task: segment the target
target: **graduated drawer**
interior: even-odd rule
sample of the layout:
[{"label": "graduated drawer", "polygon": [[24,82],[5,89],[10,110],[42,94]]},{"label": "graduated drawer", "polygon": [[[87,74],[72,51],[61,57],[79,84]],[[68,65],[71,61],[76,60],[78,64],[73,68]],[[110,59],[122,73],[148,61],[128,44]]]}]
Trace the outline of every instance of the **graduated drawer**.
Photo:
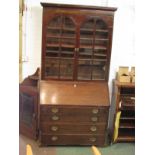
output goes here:
[{"label": "graduated drawer", "polygon": [[101,134],[105,133],[106,128],[107,124],[104,123],[100,124],[102,123],[94,124],[77,124],[61,123],[62,124],[54,123],[41,123],[40,128],[41,126],[41,131],[42,133],[51,134]]},{"label": "graduated drawer", "polygon": [[41,117],[40,115],[41,121],[58,121],[76,122],[74,121],[81,122],[102,122],[108,119],[108,115],[109,111],[108,106],[107,108],[101,107],[93,107],[81,106],[83,107],[71,106],[73,107],[67,106],[62,107],[60,106],[41,106]]},{"label": "graduated drawer", "polygon": [[72,134],[68,135],[55,134],[55,135],[42,134],[41,137],[41,145],[93,145],[104,146],[105,136],[102,134],[96,135],[86,134],[76,135]]}]

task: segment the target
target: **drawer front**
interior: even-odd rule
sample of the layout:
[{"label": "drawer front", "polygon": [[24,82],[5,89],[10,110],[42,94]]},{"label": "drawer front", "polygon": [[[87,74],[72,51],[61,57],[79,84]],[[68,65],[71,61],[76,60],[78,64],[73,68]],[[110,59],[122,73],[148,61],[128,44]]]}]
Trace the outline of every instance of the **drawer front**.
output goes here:
[{"label": "drawer front", "polygon": [[55,122],[59,121],[75,122],[75,121],[80,122],[102,122],[107,120],[108,118],[109,110],[108,108],[98,107],[75,107],[77,106],[73,107],[75,108],[67,106],[63,107],[55,106],[41,106],[41,121]]},{"label": "drawer front", "polygon": [[105,116],[105,115],[98,117],[100,116],[96,117],[92,116],[89,116],[85,115],[87,116],[82,115],[78,116],[77,115],[71,116],[66,115],[64,116],[60,114],[56,114],[58,115],[41,115],[40,118],[41,122],[52,122],[52,123],[56,122],[54,123],[59,122],[82,122],[80,123],[89,122],[93,123],[98,122],[104,122],[104,123],[108,121],[108,115]]},{"label": "drawer front", "polygon": [[64,115],[69,113],[70,115],[74,115],[75,113],[79,115],[79,114],[92,115],[92,114],[95,115],[101,115],[107,112],[108,112],[109,108],[110,107],[103,107],[99,106],[101,107],[93,106],[94,107],[90,106],[92,107],[86,106],[61,106],[45,105],[41,105],[41,113],[46,115],[49,114],[53,114],[60,113]]},{"label": "drawer front", "polygon": [[41,137],[41,145],[93,145],[104,146],[105,136],[103,134],[99,135],[88,135],[90,134],[84,135],[85,134],[81,135],[61,135],[57,134],[53,135],[42,134]]},{"label": "drawer front", "polygon": [[42,133],[51,134],[101,134],[105,133],[106,127],[108,125],[104,124],[81,124],[83,125],[79,124],[74,124],[60,123],[62,124],[54,123],[41,123],[41,131]]}]

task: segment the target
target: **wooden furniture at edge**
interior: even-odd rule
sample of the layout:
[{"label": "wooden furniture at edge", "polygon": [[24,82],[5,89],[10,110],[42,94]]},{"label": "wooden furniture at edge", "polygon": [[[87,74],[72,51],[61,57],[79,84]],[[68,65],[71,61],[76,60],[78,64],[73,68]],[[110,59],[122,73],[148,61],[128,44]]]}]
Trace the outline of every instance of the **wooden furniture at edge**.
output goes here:
[{"label": "wooden furniture at edge", "polygon": [[113,26],[114,12],[117,8],[105,7],[101,7],[76,5],[58,4],[40,3],[43,7],[42,41],[42,52],[41,73],[41,77],[38,83],[39,87],[39,98],[37,114],[38,118],[36,121],[38,125],[36,131],[38,132],[39,140],[42,146],[51,145],[95,145],[104,146],[105,143],[109,111],[109,91],[108,86],[109,70],[111,53]]},{"label": "wooden furniture at edge", "polygon": [[[114,107],[114,113],[113,111],[114,116],[114,120],[112,121],[112,119],[111,117],[111,122],[116,122],[115,121],[117,112],[121,112],[119,123],[118,134],[118,136],[115,142],[134,142],[135,140],[135,83],[132,83],[120,82],[116,80],[114,80],[113,83],[113,88],[112,103],[112,107]],[[113,125],[112,134],[113,135],[114,133],[114,127]]]}]

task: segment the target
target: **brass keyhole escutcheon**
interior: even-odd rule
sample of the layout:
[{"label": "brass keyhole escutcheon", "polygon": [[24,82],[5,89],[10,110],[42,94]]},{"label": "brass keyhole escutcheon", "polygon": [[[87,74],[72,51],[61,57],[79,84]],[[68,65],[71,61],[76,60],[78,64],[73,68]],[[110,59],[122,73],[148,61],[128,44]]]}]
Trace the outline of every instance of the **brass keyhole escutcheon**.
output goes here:
[{"label": "brass keyhole escutcheon", "polygon": [[92,142],[95,142],[96,140],[96,138],[94,137],[92,137],[88,139]]},{"label": "brass keyhole escutcheon", "polygon": [[52,120],[56,121],[60,119],[59,118],[58,116],[52,116]]},{"label": "brass keyhole escutcheon", "polygon": [[96,117],[92,117],[91,119],[93,122],[97,122],[98,120],[98,118]]},{"label": "brass keyhole escutcheon", "polygon": [[94,132],[97,130],[97,127],[95,126],[91,126],[90,129],[93,133]]},{"label": "brass keyhole escutcheon", "polygon": [[52,108],[51,111],[53,113],[58,113],[59,109],[58,111],[58,108]]},{"label": "brass keyhole escutcheon", "polygon": [[98,109],[94,108],[92,111],[93,114],[96,114],[100,111]]},{"label": "brass keyhole escutcheon", "polygon": [[58,127],[56,126],[52,126],[51,129],[53,131],[57,131],[58,129]]},{"label": "brass keyhole escutcheon", "polygon": [[59,138],[56,136],[52,136],[51,139],[53,141],[55,141]]}]

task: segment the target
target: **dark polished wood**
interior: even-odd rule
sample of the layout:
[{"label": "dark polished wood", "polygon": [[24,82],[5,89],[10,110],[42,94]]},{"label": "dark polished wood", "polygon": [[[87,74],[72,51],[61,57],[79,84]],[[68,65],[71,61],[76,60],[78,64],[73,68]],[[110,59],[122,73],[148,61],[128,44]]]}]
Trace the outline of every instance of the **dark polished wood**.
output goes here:
[{"label": "dark polished wood", "polygon": [[83,6],[79,5],[73,5],[41,3],[43,7],[43,14],[42,37],[42,65],[41,80],[51,80],[88,81],[108,81],[109,75],[109,70],[111,53],[113,26],[114,13],[117,9],[116,8],[108,7]]},{"label": "dark polished wood", "polygon": [[37,69],[37,70],[33,75],[29,76],[26,78],[24,80],[19,86],[19,133],[24,135],[28,137],[33,139],[37,139],[38,133],[38,102],[39,94],[38,87],[39,73],[39,69]]},{"label": "dark polished wood", "polygon": [[96,10],[94,11],[98,10],[101,10],[106,11],[104,10],[109,11],[115,11],[118,9],[114,7],[105,7],[95,6],[81,5],[66,4],[62,4],[50,3],[42,3],[41,1],[41,5],[44,7],[48,7],[52,8],[50,7],[57,8],[63,8],[64,9],[65,8],[78,9],[82,10],[80,9],[86,9],[86,10],[90,9],[91,10]]},{"label": "dark polished wood", "polygon": [[[41,81],[40,84],[40,134],[41,132],[40,139],[41,145],[91,145],[91,144],[103,146],[105,141],[105,136],[108,122],[109,108],[110,105],[109,100],[108,87],[107,83],[101,82],[103,83],[87,82],[55,81]],[[59,137],[59,141],[50,140],[54,135]],[[68,138],[65,143],[64,138]],[[95,134],[95,141],[93,138]],[[104,139],[101,141],[102,137]],[[86,134],[90,134],[89,136]],[[92,138],[92,140],[88,140]],[[69,135],[74,134],[71,136]]]},{"label": "dark polished wood", "polygon": [[109,91],[108,84],[110,60],[111,53],[114,12],[118,9],[110,7],[101,7],[77,5],[58,4],[40,3],[43,7],[42,41],[42,49],[41,80],[39,86],[40,93],[39,124],[40,134],[39,138],[42,145],[98,145],[103,146],[106,138],[110,103],[109,98]]},{"label": "dark polished wood", "polygon": [[48,146],[49,145],[83,145],[81,146],[86,145],[86,146],[89,145],[94,145],[103,146],[103,139],[105,139],[105,136],[103,134],[99,135],[93,134],[94,135],[90,134],[78,134],[80,135],[74,134],[70,134],[62,135],[58,134],[50,135],[46,134],[42,134],[41,137],[41,143]]},{"label": "dark polished wood", "polygon": [[83,123],[78,124],[68,123],[53,123],[49,121],[48,123],[42,123],[41,126],[41,130],[43,133],[52,134],[69,134],[67,133],[74,134],[95,134],[104,132],[107,126],[107,124],[99,123],[85,123],[81,124]]},{"label": "dark polished wood", "polygon": [[40,103],[43,105],[47,104],[48,105],[81,105],[81,106],[85,105],[94,106],[109,106],[109,94],[108,83],[104,82],[100,83],[90,82],[76,82],[52,81],[41,81],[40,84]]}]

